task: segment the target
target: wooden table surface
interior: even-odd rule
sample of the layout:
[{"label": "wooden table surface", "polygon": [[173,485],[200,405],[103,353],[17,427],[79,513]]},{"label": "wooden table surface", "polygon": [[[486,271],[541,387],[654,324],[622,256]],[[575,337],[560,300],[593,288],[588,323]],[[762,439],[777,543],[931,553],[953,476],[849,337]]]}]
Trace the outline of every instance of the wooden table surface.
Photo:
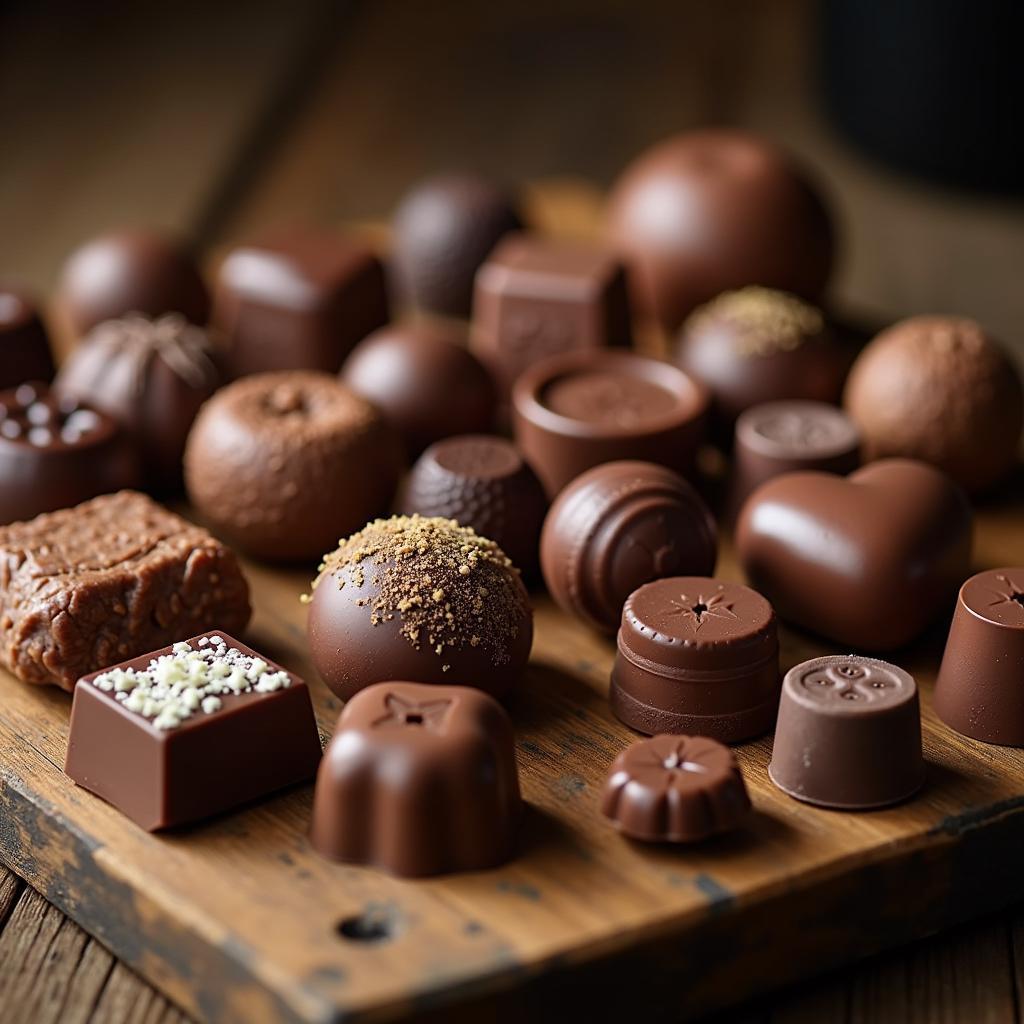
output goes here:
[{"label": "wooden table surface", "polygon": [[[381,220],[415,178],[448,167],[472,167],[511,180],[572,181],[585,223],[604,186],[642,146],[676,129],[715,122],[750,126],[783,139],[827,179],[842,219],[845,251],[834,293],[847,308],[884,320],[915,312],[952,311],[976,316],[1024,354],[1024,302],[1018,277],[1024,262],[1024,205],[947,192],[890,175],[849,150],[826,129],[816,104],[813,79],[813,8],[802,0],[636,3],[603,0],[553,0],[537,5],[430,5],[388,0],[353,5],[302,0],[281,4],[160,5],[113,0],[97,7],[41,0],[6,5],[0,13],[0,118],[7,143],[0,171],[0,273],[49,289],[65,253],[82,238],[115,225],[142,222],[173,227],[206,249],[239,239],[269,223],[301,218],[326,223]],[[1024,939],[1023,908],[731,1012],[722,1021],[973,1021],[999,1023],[1021,1020],[1019,950]],[[0,1016],[10,1021],[178,1021],[186,1018],[41,897],[0,866]],[[574,218],[560,207],[557,230],[574,231]]]}]

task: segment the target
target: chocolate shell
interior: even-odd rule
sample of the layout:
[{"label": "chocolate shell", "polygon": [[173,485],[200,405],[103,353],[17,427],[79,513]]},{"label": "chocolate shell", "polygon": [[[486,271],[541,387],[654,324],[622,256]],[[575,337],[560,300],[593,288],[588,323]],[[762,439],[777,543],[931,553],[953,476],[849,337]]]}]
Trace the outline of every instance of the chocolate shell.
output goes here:
[{"label": "chocolate shell", "polygon": [[25,290],[0,283],[0,389],[14,388],[26,382],[48,382],[52,380],[55,370],[49,337],[35,302]]}]

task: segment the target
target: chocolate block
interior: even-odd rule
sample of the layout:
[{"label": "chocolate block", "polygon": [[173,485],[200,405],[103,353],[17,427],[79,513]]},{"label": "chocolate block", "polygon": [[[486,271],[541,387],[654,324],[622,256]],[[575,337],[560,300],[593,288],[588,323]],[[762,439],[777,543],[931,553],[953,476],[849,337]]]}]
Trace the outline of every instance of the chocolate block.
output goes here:
[{"label": "chocolate block", "polygon": [[182,825],[212,816],[314,776],[322,752],[307,684],[223,632],[209,632],[82,678],[75,687],[65,771],[75,782],[104,799],[149,832]]},{"label": "chocolate block", "polygon": [[0,283],[0,388],[14,388],[28,381],[51,381],[54,374],[54,365],[49,338],[35,303],[24,290]]},{"label": "chocolate block", "polygon": [[211,322],[226,337],[229,373],[235,377],[264,371],[305,369],[337,372],[346,356],[361,339],[388,320],[385,275],[380,261],[366,247],[338,235],[297,231],[270,236],[266,241],[232,250],[220,268]]},{"label": "chocolate block", "polygon": [[135,492],[124,491],[94,499],[78,506],[0,528],[0,662],[25,683],[57,685],[70,691],[80,676],[219,624],[233,632],[241,632],[250,617],[248,586],[233,552],[204,531]]}]

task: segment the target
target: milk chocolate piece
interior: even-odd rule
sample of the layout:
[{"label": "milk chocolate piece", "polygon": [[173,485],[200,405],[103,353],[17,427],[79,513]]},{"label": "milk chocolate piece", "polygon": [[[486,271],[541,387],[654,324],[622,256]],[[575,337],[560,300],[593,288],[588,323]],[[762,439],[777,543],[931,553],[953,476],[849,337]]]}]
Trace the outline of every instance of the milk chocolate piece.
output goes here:
[{"label": "milk chocolate piece", "polygon": [[960,733],[988,743],[1024,747],[1024,579],[1024,568],[1001,568],[978,573],[965,582],[961,588],[934,692],[935,709],[945,723]]},{"label": "milk chocolate piece", "polygon": [[772,730],[778,708],[779,690],[778,640],[775,615],[770,604],[760,594],[740,584],[699,577],[679,577],[659,580],[637,589],[625,603],[611,682],[611,708],[624,723],[642,733],[695,733],[729,743],[750,739]]},{"label": "milk chocolate piece", "polygon": [[751,583],[770,599],[781,617],[850,647],[879,651],[892,650],[912,641],[947,607],[970,568],[972,514],[963,492],[939,470],[918,461],[895,459],[876,462],[844,478],[825,473],[801,472],[776,477],[754,492],[741,511],[736,532],[737,553]]},{"label": "milk chocolate piece", "polygon": [[79,785],[107,801],[148,832],[194,823],[313,777],[322,753],[309,692],[303,681],[223,632],[208,632],[84,677],[75,686],[65,772]]},{"label": "milk chocolate piece", "polygon": [[30,519],[42,513],[75,505],[96,495],[135,486],[140,482],[139,460],[131,441],[111,417],[89,405],[70,398],[60,399],[42,384],[24,384],[15,389],[0,392],[0,524]]},{"label": "milk chocolate piece", "polygon": [[211,323],[226,337],[228,368],[232,376],[279,370],[315,370],[336,373],[347,355],[359,341],[388,320],[385,278],[381,263],[371,251],[359,243],[334,234],[296,231],[277,234],[230,252],[219,270]]},{"label": "milk chocolate piece", "polygon": [[368,687],[346,704],[319,770],[315,793],[311,837],[314,848],[330,859],[372,865],[401,876],[428,876],[447,872],[480,870],[500,865],[512,856],[521,807],[512,725],[502,706],[486,694],[462,686],[431,686],[395,681]]},{"label": "milk chocolate piece", "polygon": [[27,292],[14,286],[0,284],[0,389],[14,388],[23,383],[34,381],[48,382],[52,380],[55,370],[49,338],[35,302]]},{"label": "milk chocolate piece", "polygon": [[614,460],[640,460],[662,464],[685,475],[692,473],[696,451],[704,435],[708,396],[703,386],[672,365],[635,353],[603,351],[578,351],[551,357],[520,376],[513,391],[515,441],[540,477],[552,498],[572,479],[594,466]]},{"label": "milk chocolate piece", "polygon": [[730,749],[705,736],[658,735],[649,739],[637,741],[617,756],[611,767],[602,798],[602,811],[623,835],[642,841],[685,843],[697,841],[738,828],[749,814],[751,804],[739,765]]},{"label": "milk chocolate piece", "polygon": [[662,577],[689,574],[707,576],[713,571],[717,553],[717,529],[708,508],[690,484],[674,472],[651,463],[624,461],[600,465],[576,478],[556,499],[545,521],[541,541],[541,559],[545,580],[552,597],[562,608],[596,628],[611,633],[618,628],[625,599],[641,585]]},{"label": "milk chocolate piece", "polygon": [[54,684],[70,691],[80,677],[111,664],[219,624],[236,634],[244,629],[250,615],[248,586],[233,553],[202,529],[165,510],[142,494],[123,490],[65,510],[39,516],[29,522],[0,527],[0,663],[26,683]]},{"label": "milk chocolate piece", "polygon": [[925,780],[917,686],[909,673],[884,661],[851,655],[830,655],[805,662],[790,670],[785,677],[769,772],[772,782],[791,797],[808,803],[844,810],[865,810],[900,802],[915,793]]},{"label": "milk chocolate piece", "polygon": [[611,252],[590,244],[518,234],[503,240],[477,274],[473,314],[474,344],[479,355],[489,366],[506,395],[521,372],[555,353],[630,345],[631,325],[623,267]]}]

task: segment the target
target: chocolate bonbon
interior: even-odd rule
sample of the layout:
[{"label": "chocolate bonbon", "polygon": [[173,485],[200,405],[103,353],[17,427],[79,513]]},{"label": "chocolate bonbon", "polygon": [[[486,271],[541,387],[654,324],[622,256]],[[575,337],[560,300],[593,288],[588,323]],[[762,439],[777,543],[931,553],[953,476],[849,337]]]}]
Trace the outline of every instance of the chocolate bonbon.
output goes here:
[{"label": "chocolate bonbon", "polygon": [[29,522],[0,527],[0,662],[24,683],[55,684],[69,691],[83,675],[219,624],[232,633],[242,632],[250,617],[249,590],[234,554],[204,531],[135,492],[124,491],[95,498],[74,508],[41,515]]},{"label": "chocolate bonbon", "polygon": [[30,519],[41,513],[76,505],[97,495],[140,484],[140,465],[134,446],[116,422],[104,412],[70,398],[60,399],[42,384],[26,384],[0,393],[0,524]]},{"label": "chocolate bonbon", "polygon": [[829,655],[799,664],[785,675],[769,773],[772,782],[787,794],[801,801],[837,809],[864,810],[889,805],[906,799],[922,786],[924,777],[918,692],[913,678],[899,667],[876,659],[847,655]]},{"label": "chocolate bonbon", "polygon": [[507,692],[521,677],[530,653],[533,633],[532,612],[520,575],[495,543],[450,520],[413,516],[378,520],[346,540],[325,558],[310,601],[308,633],[312,661],[328,686],[344,700],[373,683],[398,679],[437,684],[474,686],[498,696]]},{"label": "chocolate bonbon", "polygon": [[498,703],[483,692],[462,686],[433,686],[396,681],[370,686],[346,703],[317,775],[311,835],[312,847],[330,859],[376,866],[398,875],[419,877],[455,871],[476,871],[496,866],[511,858],[522,809],[511,720]]},{"label": "chocolate bonbon", "polygon": [[229,374],[236,377],[259,372],[286,370],[318,370],[335,373],[354,346],[368,334],[388,321],[385,275],[380,261],[366,246],[340,235],[299,229],[274,233],[230,252],[219,269],[211,323],[225,338]]},{"label": "chocolate bonbon", "polygon": [[982,490],[1006,476],[1017,463],[1024,411],[1021,377],[1006,353],[975,321],[956,317],[923,316],[907,319],[882,332],[864,349],[851,370],[844,397],[845,408],[863,433],[866,460],[900,455],[933,463],[970,491]]},{"label": "chocolate bonbon", "polygon": [[969,574],[973,515],[963,493],[949,478],[929,465],[911,460],[891,459],[873,463],[844,478],[825,473],[801,472],[776,477],[755,491],[741,510],[736,532],[737,553],[751,583],[771,600],[780,617],[854,648],[878,651],[894,650],[916,638],[952,601],[958,585]]},{"label": "chocolate bonbon", "polygon": [[671,733],[698,734],[726,742],[738,742],[769,732],[775,721],[779,696],[779,653],[776,618],[770,603],[756,591],[742,585],[703,577],[679,577],[657,580],[634,591],[623,608],[611,685],[612,711],[629,727],[646,734]]},{"label": "chocolate bonbon", "polygon": [[431,446],[413,466],[400,505],[402,514],[453,519],[495,542],[527,578],[534,578],[538,568],[540,533],[547,507],[547,500],[539,480],[511,442],[497,436],[466,435],[447,439]]},{"label": "chocolate bonbon", "polygon": [[945,723],[960,733],[988,743],[1024,747],[1024,570],[1018,567],[987,570],[970,577],[961,588],[934,691],[934,709]]},{"label": "chocolate bonbon", "polygon": [[26,382],[50,382],[54,374],[54,363],[48,334],[33,299],[25,290],[0,283],[0,389],[14,388]]},{"label": "chocolate bonbon", "polygon": [[638,309],[659,321],[666,330],[674,330],[693,309],[722,292],[752,284],[786,290],[812,301],[818,298],[830,278],[835,245],[829,215],[817,191],[788,155],[767,140],[735,130],[707,129],[670,137],[639,156],[616,181],[609,202],[609,238],[628,260],[632,295]]},{"label": "chocolate bonbon", "polygon": [[435,441],[458,434],[487,433],[494,428],[497,399],[496,388],[488,370],[466,348],[463,332],[457,327],[442,323],[408,322],[389,325],[376,331],[357,345],[342,367],[342,379],[353,390],[375,404],[402,434],[410,458],[414,458]]},{"label": "chocolate bonbon", "polygon": [[619,627],[623,603],[636,588],[660,577],[684,574],[711,575],[717,556],[717,534],[713,518],[704,502],[689,483],[674,472],[653,463],[622,461],[600,465],[576,478],[556,499],[545,521],[541,538],[541,560],[545,580],[552,597],[565,611],[606,632],[613,632]]},{"label": "chocolate bonbon", "polygon": [[572,479],[596,465],[615,460],[642,460],[662,464],[685,475],[692,472],[697,449],[704,436],[708,397],[705,388],[676,367],[652,358],[628,352],[581,351],[552,356],[518,378],[513,393],[514,430],[516,442],[540,477],[552,498]]},{"label": "chocolate bonbon", "polygon": [[153,831],[196,822],[313,777],[321,757],[320,742],[308,689],[302,680],[223,632],[208,632],[84,677],[75,686],[65,772],[79,785],[103,798],[146,830]]},{"label": "chocolate bonbon", "polygon": [[694,842],[735,829],[748,817],[751,805],[741,771],[732,750],[705,736],[662,735],[635,742],[616,757],[610,769],[603,793],[601,809],[623,835],[642,841],[683,843]]}]

